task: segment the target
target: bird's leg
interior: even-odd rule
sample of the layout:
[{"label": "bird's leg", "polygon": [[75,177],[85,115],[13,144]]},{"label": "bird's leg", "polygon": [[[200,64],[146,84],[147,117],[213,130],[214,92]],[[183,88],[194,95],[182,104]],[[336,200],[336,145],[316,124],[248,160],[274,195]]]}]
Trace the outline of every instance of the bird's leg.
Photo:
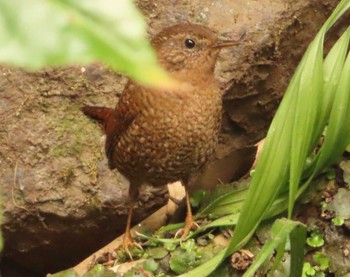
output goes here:
[{"label": "bird's leg", "polygon": [[[182,232],[181,240],[185,240],[189,232],[190,231],[195,228],[198,228],[199,226],[194,220],[193,218],[190,200],[190,196],[187,188],[185,185],[186,195],[186,201],[187,211],[185,221],[185,225],[183,229],[181,230]],[[175,238],[177,235],[176,233]]]},{"label": "bird's leg", "polygon": [[123,243],[122,246],[123,248],[130,258],[132,261],[132,256],[129,250],[129,246],[134,246],[134,244],[133,237],[132,239],[130,228],[131,230],[131,224],[133,209],[135,203],[134,200],[131,200],[129,206],[128,211],[128,215],[126,227],[125,232],[123,239]]},{"label": "bird's leg", "polygon": [[138,247],[142,249],[142,248],[139,244],[135,243],[131,235],[131,227],[133,210],[136,200],[138,196],[138,188],[130,184],[129,193],[130,201],[128,209],[128,215],[126,227],[124,236],[123,237],[123,241],[120,247],[125,251],[131,260],[132,260],[132,256],[129,250],[129,247],[137,246]]}]

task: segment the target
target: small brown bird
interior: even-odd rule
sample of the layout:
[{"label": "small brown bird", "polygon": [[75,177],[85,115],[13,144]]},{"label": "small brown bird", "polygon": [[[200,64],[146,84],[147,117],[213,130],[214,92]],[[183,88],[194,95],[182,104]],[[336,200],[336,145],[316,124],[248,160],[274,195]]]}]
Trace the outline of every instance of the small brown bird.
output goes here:
[{"label": "small brown bird", "polygon": [[183,231],[182,240],[195,225],[192,215],[189,195],[187,189],[213,154],[217,143],[221,122],[222,102],[220,93],[214,75],[215,64],[221,48],[239,44],[239,41],[220,40],[215,32],[202,25],[184,23],[167,28],[154,37],[151,42],[157,53],[157,57],[160,64],[174,80],[186,84],[186,90],[163,90],[146,87],[130,80],[114,109],[103,107],[92,107],[86,106],[82,108],[85,115],[101,123],[107,136],[105,148],[111,170],[117,168],[130,182],[129,195],[131,199],[126,230],[123,242],[124,249],[128,252],[128,247],[134,244],[130,233],[130,229],[133,207],[138,195],[138,189],[141,184],[146,183],[157,186],[180,180],[186,189],[187,214]]}]

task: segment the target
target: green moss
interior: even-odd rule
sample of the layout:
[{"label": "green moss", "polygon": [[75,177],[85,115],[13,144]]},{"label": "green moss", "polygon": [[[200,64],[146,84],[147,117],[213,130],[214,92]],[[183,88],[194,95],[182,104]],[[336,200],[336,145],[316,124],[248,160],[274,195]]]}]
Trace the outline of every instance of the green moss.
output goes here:
[{"label": "green moss", "polygon": [[64,167],[59,173],[59,178],[62,180],[63,184],[69,184],[72,179],[75,175],[75,168],[69,167]]},{"label": "green moss", "polygon": [[51,150],[51,155],[56,158],[58,157],[65,156],[66,156],[67,149],[63,146],[58,146],[60,147],[56,147]]},{"label": "green moss", "polygon": [[[58,125],[54,126],[53,128],[57,138],[56,141],[60,144],[55,147],[53,147],[51,152],[53,156],[57,157],[64,156],[79,156],[86,147],[87,145],[91,148],[96,147],[96,137],[98,129],[93,124],[89,124],[87,119],[84,118],[79,109],[77,105],[72,105],[74,106],[67,107],[67,112],[63,115],[62,119],[58,121]],[[94,133],[96,134],[94,137]]]}]

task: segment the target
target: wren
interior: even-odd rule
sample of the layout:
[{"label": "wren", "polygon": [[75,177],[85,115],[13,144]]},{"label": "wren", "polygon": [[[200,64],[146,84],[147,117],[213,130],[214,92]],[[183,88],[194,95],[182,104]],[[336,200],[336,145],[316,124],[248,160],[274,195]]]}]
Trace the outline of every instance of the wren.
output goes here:
[{"label": "wren", "polygon": [[157,58],[159,63],[173,79],[186,84],[187,89],[180,93],[174,89],[163,90],[142,86],[134,81],[129,80],[115,108],[97,107],[86,106],[81,109],[85,115],[101,123],[106,134],[105,150],[108,160],[110,169],[116,169],[128,179],[130,183],[129,191],[130,203],[125,235],[123,241],[123,247],[129,255],[128,247],[134,244],[131,236],[130,229],[133,207],[138,195],[139,186],[144,183],[156,186],[162,186],[175,181],[181,181],[186,189],[187,214],[181,239],[185,239],[189,232],[195,225],[192,215],[188,190],[196,177],[213,155],[217,144],[221,124],[222,102],[221,95],[214,74],[215,65],[220,49],[229,46],[238,45],[240,41],[228,40],[220,40],[215,32],[205,26],[187,23],[183,23],[165,29],[155,36],[151,42],[157,53]]}]

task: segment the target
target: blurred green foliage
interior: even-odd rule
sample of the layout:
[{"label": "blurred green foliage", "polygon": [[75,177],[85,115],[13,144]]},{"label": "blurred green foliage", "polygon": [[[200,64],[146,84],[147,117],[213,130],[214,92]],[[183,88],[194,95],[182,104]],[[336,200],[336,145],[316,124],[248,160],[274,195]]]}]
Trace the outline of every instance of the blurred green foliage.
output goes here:
[{"label": "blurred green foliage", "polygon": [[30,69],[37,69],[48,66],[55,66],[73,64],[85,64],[98,61],[102,62],[140,82],[146,84],[164,86],[170,81],[166,74],[157,64],[155,52],[150,45],[146,37],[146,25],[141,14],[136,8],[132,0],[103,0],[99,1],[89,0],[80,1],[76,0],[0,0],[0,63],[24,67]]}]

